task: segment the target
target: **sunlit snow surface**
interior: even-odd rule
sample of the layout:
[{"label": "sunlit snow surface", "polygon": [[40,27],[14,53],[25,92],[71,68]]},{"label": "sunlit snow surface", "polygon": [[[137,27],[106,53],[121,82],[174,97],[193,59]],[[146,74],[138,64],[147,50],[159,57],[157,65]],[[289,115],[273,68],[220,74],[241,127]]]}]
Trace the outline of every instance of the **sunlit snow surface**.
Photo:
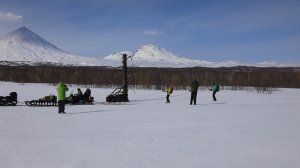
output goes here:
[{"label": "sunlit snow surface", "polygon": [[[56,94],[56,86],[44,84],[22,84],[0,82],[0,96],[8,95],[12,91],[17,91],[20,103],[15,107],[0,107],[0,167],[7,168],[94,168],[98,167],[109,168],[242,168],[294,168],[300,166],[300,89],[282,89],[271,94],[260,94],[244,91],[227,91],[221,90],[217,95],[218,102],[212,102],[211,92],[204,90],[198,90],[198,105],[189,105],[189,92],[175,90],[170,98],[171,104],[165,104],[165,93],[157,90],[129,90],[130,103],[107,105],[101,103],[113,89],[90,88],[97,103],[93,105],[66,106],[67,115],[58,115],[56,107],[28,107],[21,103],[27,100],[37,99],[50,94]],[[73,85],[68,93],[75,92],[77,87]]]}]

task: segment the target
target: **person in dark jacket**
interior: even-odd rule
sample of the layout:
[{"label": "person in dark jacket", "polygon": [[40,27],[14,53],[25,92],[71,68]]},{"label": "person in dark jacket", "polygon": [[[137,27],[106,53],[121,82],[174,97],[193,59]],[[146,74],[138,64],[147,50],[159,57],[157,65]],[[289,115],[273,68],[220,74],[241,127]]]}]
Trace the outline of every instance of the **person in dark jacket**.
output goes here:
[{"label": "person in dark jacket", "polygon": [[86,91],[85,91],[83,96],[85,101],[90,101],[91,94],[91,90],[88,88],[87,87]]},{"label": "person in dark jacket", "polygon": [[77,101],[81,101],[83,97],[83,94],[80,88],[77,88],[77,92],[76,97],[77,97]]},{"label": "person in dark jacket", "polygon": [[193,81],[192,82],[190,86],[191,97],[190,100],[190,104],[191,106],[193,102],[195,106],[196,105],[197,91],[198,91],[199,83],[195,80]]},{"label": "person in dark jacket", "polygon": [[213,97],[213,101],[217,101],[216,97],[215,96],[216,94],[219,90],[219,86],[215,81],[210,88],[209,90],[213,92],[212,97]]},{"label": "person in dark jacket", "polygon": [[65,105],[66,91],[68,91],[68,87],[61,82],[59,82],[57,89],[58,97],[57,95],[58,101],[58,112],[59,114],[64,113],[65,113]]}]

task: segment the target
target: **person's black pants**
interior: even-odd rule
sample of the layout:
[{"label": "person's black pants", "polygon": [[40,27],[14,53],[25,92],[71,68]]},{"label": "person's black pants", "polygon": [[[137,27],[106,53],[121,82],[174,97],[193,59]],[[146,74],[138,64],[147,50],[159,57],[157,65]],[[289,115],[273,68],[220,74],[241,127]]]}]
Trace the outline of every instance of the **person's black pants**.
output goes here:
[{"label": "person's black pants", "polygon": [[213,101],[217,101],[216,97],[215,96],[216,92],[214,90],[213,95]]},{"label": "person's black pants", "polygon": [[191,94],[190,105],[192,105],[193,101],[195,106],[196,104],[197,92],[191,92]]},{"label": "person's black pants", "polygon": [[65,101],[63,100],[59,100],[58,103],[58,113],[66,112],[65,111]]},{"label": "person's black pants", "polygon": [[170,94],[167,94],[166,99],[167,103],[168,103],[171,101],[169,100]]}]

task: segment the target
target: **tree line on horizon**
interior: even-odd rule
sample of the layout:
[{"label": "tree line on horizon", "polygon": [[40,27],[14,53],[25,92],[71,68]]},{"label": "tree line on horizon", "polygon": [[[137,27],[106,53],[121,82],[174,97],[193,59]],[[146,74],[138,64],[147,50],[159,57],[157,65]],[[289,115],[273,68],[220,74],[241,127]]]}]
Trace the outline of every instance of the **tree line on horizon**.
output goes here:
[{"label": "tree line on horizon", "polygon": [[[199,67],[187,68],[152,68],[128,67],[128,83],[131,87],[151,89],[162,89],[166,84],[171,85],[178,89],[187,89],[193,80],[197,80],[201,86],[210,86],[213,82],[217,82],[222,88],[226,88],[237,89],[247,87],[270,88],[300,88],[300,68],[278,68],[272,67],[268,68],[248,67],[240,67],[214,68]],[[121,67],[99,67],[67,66],[44,65],[34,66],[12,66],[0,65],[0,81],[5,81],[21,83],[47,83],[56,84],[61,81],[68,84],[72,84],[99,87],[111,87],[122,86],[123,78],[123,71]]]}]

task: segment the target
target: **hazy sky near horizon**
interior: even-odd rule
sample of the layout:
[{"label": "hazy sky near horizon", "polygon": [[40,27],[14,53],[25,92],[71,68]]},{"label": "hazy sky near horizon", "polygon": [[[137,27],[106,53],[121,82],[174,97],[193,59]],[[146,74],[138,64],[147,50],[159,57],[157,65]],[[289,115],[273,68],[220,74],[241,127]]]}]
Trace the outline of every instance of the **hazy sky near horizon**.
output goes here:
[{"label": "hazy sky near horizon", "polygon": [[300,0],[294,0],[183,0],[57,0],[0,0],[0,37],[24,25],[40,36],[62,49],[74,54],[93,57],[103,57],[118,51],[133,51],[144,44],[154,44],[178,55],[193,59],[219,62],[220,61],[234,60],[247,63],[252,63],[265,61],[300,62]]}]

